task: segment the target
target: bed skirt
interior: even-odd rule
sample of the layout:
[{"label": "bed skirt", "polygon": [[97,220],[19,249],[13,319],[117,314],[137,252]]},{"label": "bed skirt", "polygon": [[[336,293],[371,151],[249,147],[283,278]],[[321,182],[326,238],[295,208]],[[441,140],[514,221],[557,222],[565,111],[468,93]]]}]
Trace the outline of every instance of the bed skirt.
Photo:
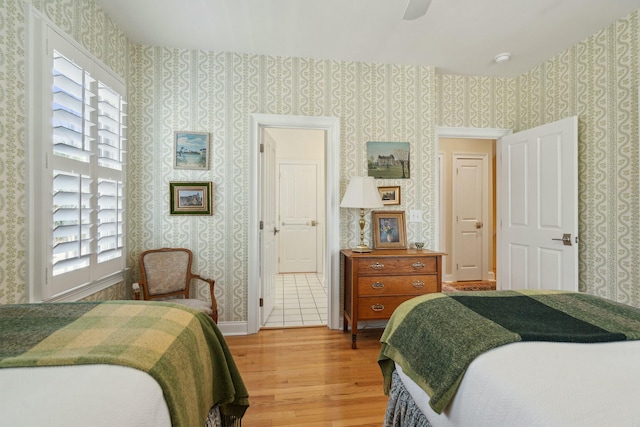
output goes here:
[{"label": "bed skirt", "polygon": [[384,427],[432,427],[424,414],[415,403],[412,397],[405,387],[397,372],[395,370],[392,375],[392,382],[386,411],[384,421]]}]

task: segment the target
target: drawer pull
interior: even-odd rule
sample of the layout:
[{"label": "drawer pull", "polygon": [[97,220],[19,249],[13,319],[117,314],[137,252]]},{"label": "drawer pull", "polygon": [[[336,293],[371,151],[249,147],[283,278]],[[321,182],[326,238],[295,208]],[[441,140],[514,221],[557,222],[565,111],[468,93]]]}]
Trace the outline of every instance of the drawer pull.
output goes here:
[{"label": "drawer pull", "polygon": [[384,283],[380,282],[375,282],[371,284],[371,287],[374,289],[381,289],[385,287]]},{"label": "drawer pull", "polygon": [[384,305],[380,304],[375,304],[371,306],[371,310],[375,312],[380,312],[384,310]]},{"label": "drawer pull", "polygon": [[417,289],[421,289],[424,288],[425,284],[425,282],[423,281],[414,281],[412,284],[413,287]]},{"label": "drawer pull", "polygon": [[412,267],[417,270],[417,269],[421,269],[425,267],[425,264],[421,262],[416,262],[412,264]]},{"label": "drawer pull", "polygon": [[380,270],[384,268],[384,265],[379,262],[375,262],[375,263],[370,265],[370,269],[371,268],[375,270]]}]

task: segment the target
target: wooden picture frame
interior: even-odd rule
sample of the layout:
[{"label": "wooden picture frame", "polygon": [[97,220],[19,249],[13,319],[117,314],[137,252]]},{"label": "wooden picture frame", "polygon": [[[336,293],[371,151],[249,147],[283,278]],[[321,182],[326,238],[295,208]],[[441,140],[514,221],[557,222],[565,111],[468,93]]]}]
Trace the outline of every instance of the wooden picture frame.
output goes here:
[{"label": "wooden picture frame", "polygon": [[372,211],[374,249],[407,249],[405,211],[389,211]]},{"label": "wooden picture frame", "polygon": [[378,186],[378,191],[382,201],[383,205],[401,205],[401,193],[400,186]]},{"label": "wooden picture frame", "polygon": [[209,133],[199,132],[177,132],[174,132],[174,169],[204,170],[209,170]]},{"label": "wooden picture frame", "polygon": [[212,215],[212,182],[170,182],[170,215]]}]

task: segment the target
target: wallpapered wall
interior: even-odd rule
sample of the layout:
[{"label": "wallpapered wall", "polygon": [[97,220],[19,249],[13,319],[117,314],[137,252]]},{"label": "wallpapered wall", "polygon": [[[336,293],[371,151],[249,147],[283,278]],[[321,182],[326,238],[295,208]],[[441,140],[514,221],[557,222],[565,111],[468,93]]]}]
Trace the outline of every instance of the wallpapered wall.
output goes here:
[{"label": "wallpapered wall", "polygon": [[[127,76],[131,63],[131,44],[115,24],[91,1],[63,0],[0,0],[0,303],[17,303],[26,301],[26,213],[25,108],[25,5],[31,5],[100,59],[119,75]],[[124,285],[120,284],[91,297],[95,299],[116,299],[124,297]]]},{"label": "wallpapered wall", "polygon": [[439,75],[437,79],[438,126],[487,127],[505,127],[519,131],[575,115],[579,118],[578,168],[579,186],[579,280],[580,290],[640,307],[640,234],[638,116],[638,83],[640,44],[640,11],[636,11],[515,79],[507,80],[479,77]]},{"label": "wallpapered wall", "polygon": [[[248,229],[249,113],[258,113],[339,117],[341,121],[340,163],[342,191],[351,175],[366,175],[366,141],[409,141],[411,145],[411,180],[397,180],[392,183],[403,186],[403,205],[425,210],[426,222],[420,227],[411,227],[408,234],[409,242],[420,238],[428,242],[434,242],[435,148],[433,142],[435,118],[434,100],[435,70],[430,67],[370,64],[194,51],[142,46],[137,48],[131,113],[136,126],[130,137],[138,143],[130,147],[129,218],[131,222],[129,241],[131,252],[137,253],[149,247],[176,245],[192,248],[198,255],[197,269],[215,278],[221,319],[228,321],[246,320]],[[168,183],[173,180],[211,180],[214,185],[214,215],[210,217],[168,217]],[[209,171],[188,171],[172,169],[173,132],[177,130],[207,131],[211,133],[211,167]],[[341,222],[341,246],[347,247],[357,242],[356,212],[343,212]]]},{"label": "wallpapered wall", "polygon": [[640,306],[640,234],[638,116],[638,80],[640,45],[640,11],[636,11],[518,78],[519,106],[519,128],[524,129],[574,115],[579,117],[579,228],[580,238],[579,265],[581,290],[635,306]]},{"label": "wallpapered wall", "polygon": [[[638,41],[638,12],[634,13],[517,79],[437,75],[433,67],[386,65],[194,51],[132,45],[92,1],[57,0],[31,0],[32,4],[128,80],[129,132],[128,242],[133,279],[138,278],[135,260],[140,250],[161,246],[190,246],[197,254],[197,271],[216,278],[221,321],[246,321],[248,222],[248,116],[253,113],[336,116],[341,120],[340,168],[342,192],[351,175],[366,174],[366,140],[411,142],[411,180],[384,181],[403,188],[403,209],[423,209],[425,223],[409,225],[408,240],[423,239],[430,247],[435,240],[435,126],[499,127],[523,129],[578,113],[580,120],[580,287],[590,292],[640,306],[638,259],[638,137],[637,133]],[[25,302],[25,252],[24,45],[24,0],[0,0],[0,197],[0,303]],[[168,216],[168,181],[211,180],[214,184],[214,216],[193,218]],[[210,131],[212,138],[210,171],[200,172],[172,169],[173,132],[177,130]],[[348,247],[358,241],[355,212],[341,212],[341,246]],[[125,292],[123,284],[90,298],[122,298]]]}]

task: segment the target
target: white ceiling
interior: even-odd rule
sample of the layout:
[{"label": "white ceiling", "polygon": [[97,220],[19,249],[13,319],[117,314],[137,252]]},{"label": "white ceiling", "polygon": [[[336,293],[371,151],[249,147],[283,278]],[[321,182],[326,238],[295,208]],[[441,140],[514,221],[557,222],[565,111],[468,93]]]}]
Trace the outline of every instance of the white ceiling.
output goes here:
[{"label": "white ceiling", "polygon": [[[277,56],[435,66],[441,72],[471,75],[518,76],[640,7],[640,0],[433,0],[425,16],[411,21],[401,20],[408,0],[96,0],[132,41],[138,44],[210,51],[263,54]],[[500,52],[511,52],[512,59],[499,65],[492,60]]]}]

